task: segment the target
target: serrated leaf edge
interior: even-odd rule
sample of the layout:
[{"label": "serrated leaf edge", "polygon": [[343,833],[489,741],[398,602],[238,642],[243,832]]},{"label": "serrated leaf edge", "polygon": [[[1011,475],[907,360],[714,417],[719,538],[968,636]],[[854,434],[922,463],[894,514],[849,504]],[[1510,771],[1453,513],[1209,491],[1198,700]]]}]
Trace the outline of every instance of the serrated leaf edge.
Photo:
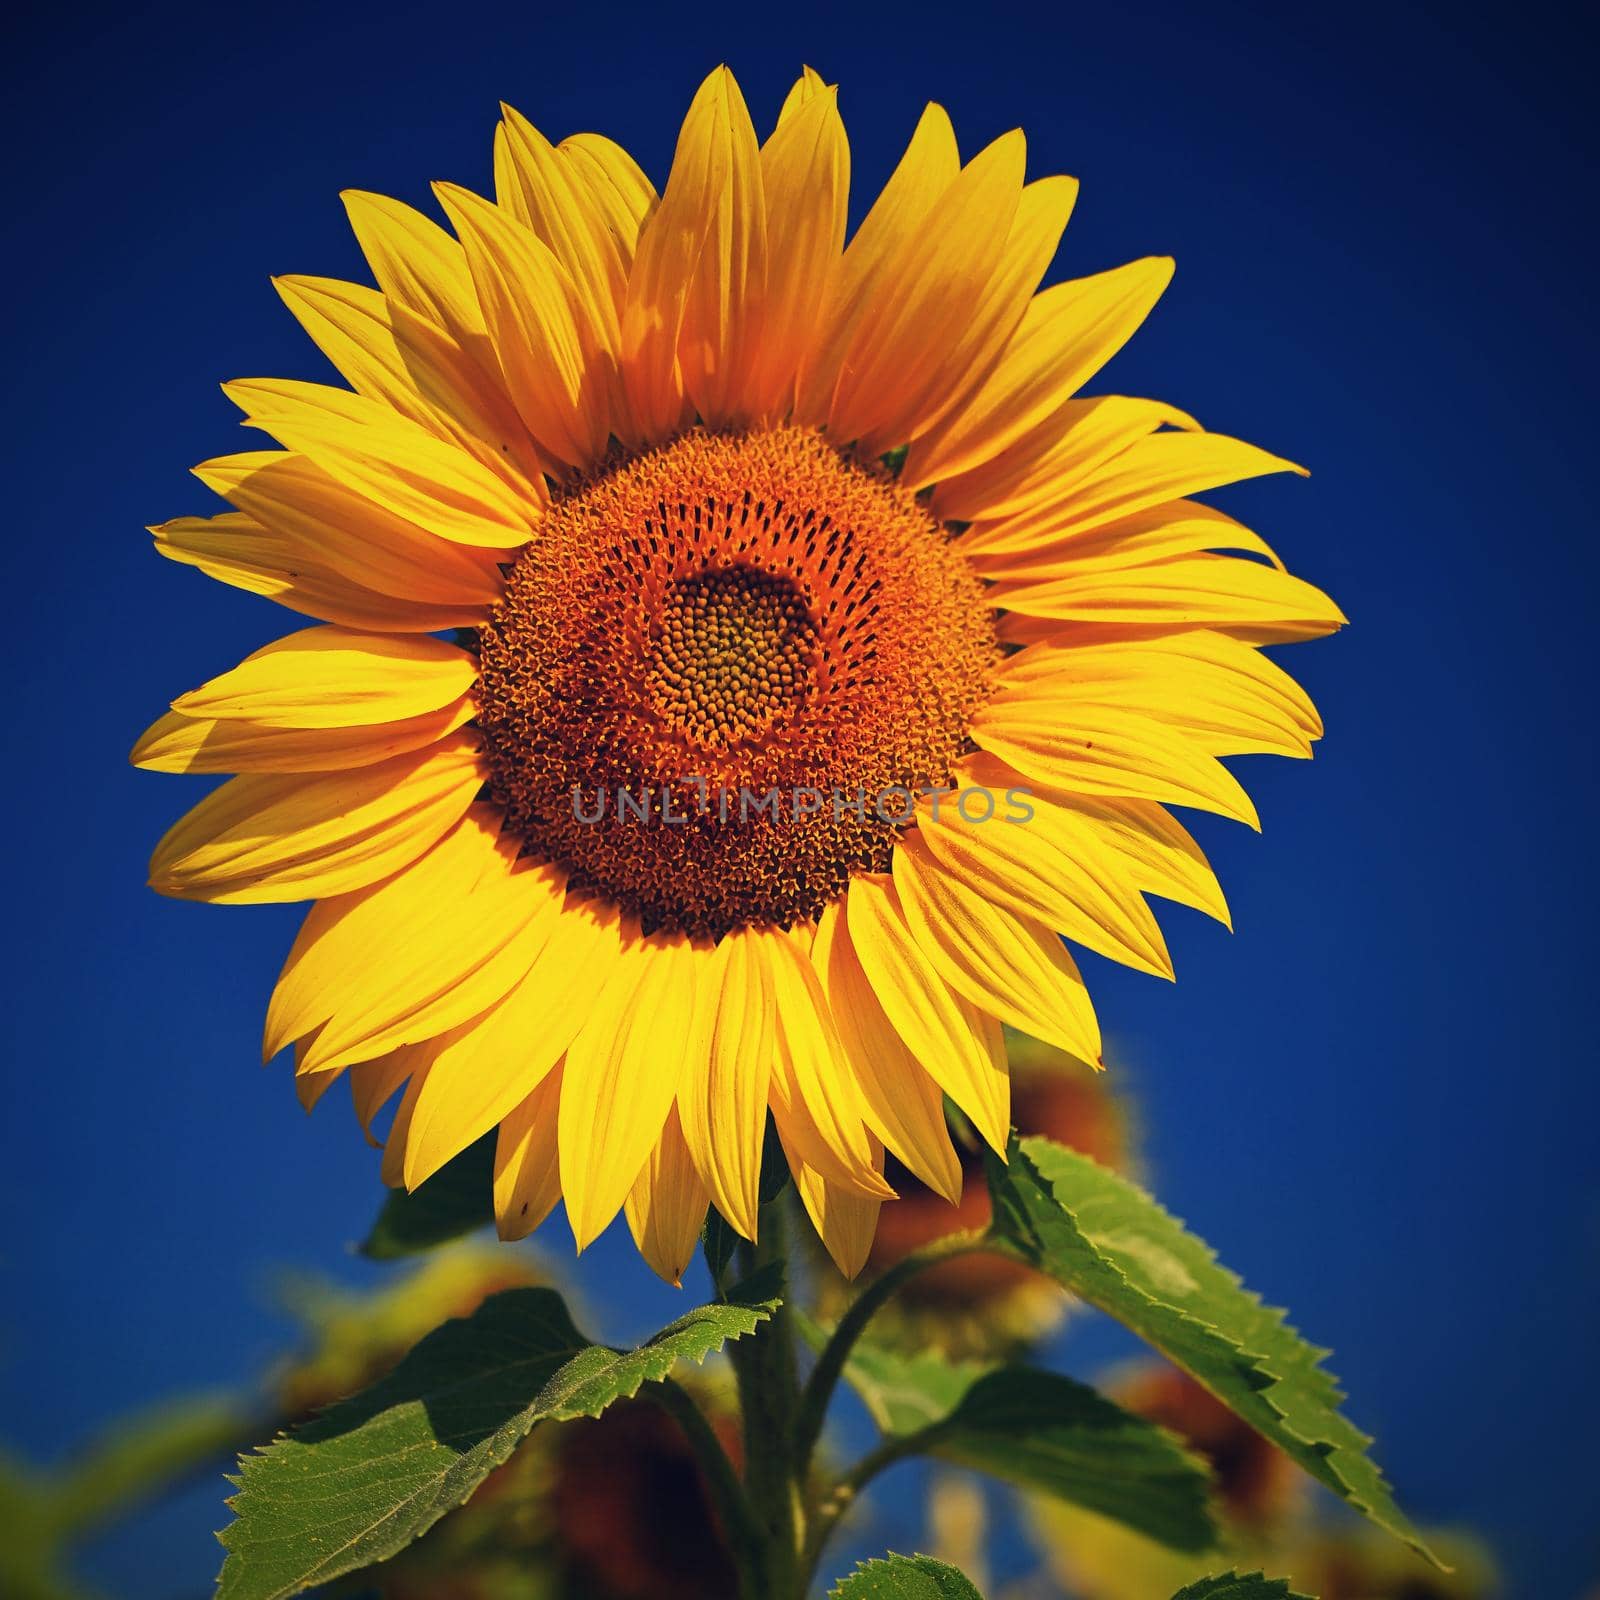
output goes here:
[{"label": "serrated leaf edge", "polygon": [[[452,1510],[466,1503],[489,1474],[504,1464],[542,1422],[558,1422],[598,1416],[611,1404],[634,1398],[647,1382],[662,1381],[681,1360],[692,1359],[699,1365],[733,1339],[747,1337],[776,1312],[778,1300],[743,1301],[732,1297],[700,1307],[695,1311],[745,1310],[749,1325],[723,1335],[696,1357],[674,1355],[659,1372],[649,1373],[642,1366],[638,1379],[630,1389],[620,1390],[595,1408],[564,1406],[532,1419],[526,1427],[505,1441],[503,1453],[498,1449],[485,1451],[486,1470],[457,1501],[441,1505],[436,1515],[424,1522],[394,1553],[416,1542]],[[225,1474],[226,1480],[236,1485],[237,1492],[225,1498],[224,1505],[234,1513],[234,1520],[213,1535],[228,1554],[217,1579],[219,1595],[229,1559],[237,1554],[228,1537],[240,1527],[238,1501],[248,1489],[250,1474],[276,1446],[288,1442],[313,1419],[309,1418],[295,1427],[280,1430],[269,1443],[255,1447],[238,1457],[239,1474]],[[572,1347],[564,1361],[527,1409],[538,1410],[539,1400],[571,1362],[591,1350],[606,1349],[619,1360],[642,1354],[678,1332],[696,1314],[693,1310],[662,1329],[643,1344],[630,1350],[590,1343]],[[268,1600],[283,1600],[343,1573],[326,1573],[325,1568],[340,1553],[334,1550],[303,1580],[293,1587],[274,1590]],[[421,1490],[389,1511],[374,1527],[388,1521],[425,1492]],[[475,1312],[447,1320],[428,1332],[427,1338],[449,1326],[470,1321]],[[739,1286],[731,1293],[735,1296],[754,1287],[754,1278]],[[593,1382],[595,1374],[587,1374],[584,1383]],[[353,1397],[343,1397],[323,1410]]]},{"label": "serrated leaf edge", "polygon": [[[1289,1424],[1288,1414],[1273,1398],[1271,1390],[1288,1380],[1288,1374],[1275,1370],[1270,1356],[1251,1350],[1207,1320],[1146,1292],[1105,1252],[1092,1233],[1085,1230],[1038,1166],[1029,1147],[1063,1148],[1039,1137],[1017,1141],[1012,1156],[1025,1159],[1032,1177],[1068,1218],[1102,1265],[1140,1301],[1158,1307],[1225,1346],[1262,1399],[1281,1420],[1283,1431],[1323,1459],[1345,1500],[1441,1570],[1448,1570],[1401,1514],[1398,1519],[1384,1512],[1356,1491],[1336,1458],[1351,1448],[1349,1443],[1307,1434]],[[1347,1398],[1337,1379],[1321,1364],[1331,1352],[1302,1338],[1283,1309],[1271,1306],[1220,1260],[1210,1245],[1139,1185],[1109,1169],[1101,1169],[1181,1231],[1202,1252],[1208,1264],[1240,1294],[1269,1317],[1277,1329],[1305,1350],[1309,1358],[1300,1370],[1315,1381],[1330,1410],[1359,1445],[1354,1453],[1370,1468],[1384,1489],[1392,1488],[1379,1466],[1364,1450],[1375,1441],[1336,1409]]]}]

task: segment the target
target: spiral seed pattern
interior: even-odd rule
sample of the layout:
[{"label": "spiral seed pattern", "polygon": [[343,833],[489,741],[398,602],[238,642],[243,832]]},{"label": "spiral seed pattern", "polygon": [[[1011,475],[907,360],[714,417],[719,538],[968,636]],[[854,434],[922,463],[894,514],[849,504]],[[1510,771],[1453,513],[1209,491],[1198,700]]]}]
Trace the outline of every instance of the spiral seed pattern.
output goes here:
[{"label": "spiral seed pattern", "polygon": [[[623,456],[557,492],[479,636],[478,718],[490,770],[489,790],[529,853],[567,867],[570,891],[608,898],[650,931],[663,928],[713,938],[750,923],[789,928],[814,917],[859,873],[888,871],[901,820],[878,814],[872,798],[886,790],[941,785],[969,744],[966,731],[1000,653],[983,584],[924,506],[880,471],[847,458],[811,429],[784,428],[748,433],[692,431],[648,452]],[[738,799],[777,791],[776,807],[745,808]]]}]

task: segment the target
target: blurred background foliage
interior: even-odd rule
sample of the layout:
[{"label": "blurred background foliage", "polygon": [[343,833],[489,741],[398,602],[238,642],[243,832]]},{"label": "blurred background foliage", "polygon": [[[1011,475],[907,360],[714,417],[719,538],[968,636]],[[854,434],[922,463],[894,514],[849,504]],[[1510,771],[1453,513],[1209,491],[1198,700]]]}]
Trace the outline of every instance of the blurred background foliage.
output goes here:
[{"label": "blurred background foliage", "polygon": [[[1021,1530],[1022,1569],[984,1592],[996,1600],[1151,1600],[1225,1567],[1273,1572],[1319,1600],[1488,1600],[1502,1592],[1489,1548],[1466,1529],[1423,1530],[1453,1571],[1442,1573],[1350,1513],[1183,1371],[1145,1356],[1093,1374],[1103,1393],[1180,1439],[1209,1469],[1221,1541],[1216,1551],[1185,1556],[1091,1510],[941,1466],[926,1472],[910,1520],[919,1546],[987,1585],[1000,1506]],[[213,1477],[234,1456],[378,1381],[425,1335],[504,1289],[567,1284],[537,1253],[477,1237],[448,1176],[432,1198],[389,1206],[386,1252],[411,1228],[422,1251],[381,1288],[360,1292],[303,1273],[281,1278],[274,1292],[299,1327],[299,1338],[240,1393],[187,1397],[124,1419],[58,1471],[10,1460],[0,1478],[0,1592],[20,1600],[92,1600],[95,1590],[75,1577],[74,1548],[198,1475]],[[732,1600],[737,1578],[713,1501],[678,1422],[644,1393],[589,1419],[543,1425],[455,1511],[392,1560],[328,1585],[328,1594],[384,1600]],[[982,1255],[957,1258],[915,1276],[872,1326],[875,1344],[981,1364],[1026,1357],[1052,1336],[1070,1350],[1074,1326],[1095,1315],[1046,1278],[1018,1263]],[[1130,1175],[1138,1170],[1137,1112],[1111,1072],[1096,1074],[1058,1051],[1012,1035],[1017,1123]],[[866,1273],[846,1285],[815,1241],[798,1270],[830,1321],[910,1249],[989,1221],[990,1201],[975,1140],[968,1142],[962,1205],[953,1208],[901,1171]],[[716,1358],[684,1380],[739,1471],[743,1449],[731,1372]],[[870,1496],[854,1513],[869,1528],[879,1520]]]}]

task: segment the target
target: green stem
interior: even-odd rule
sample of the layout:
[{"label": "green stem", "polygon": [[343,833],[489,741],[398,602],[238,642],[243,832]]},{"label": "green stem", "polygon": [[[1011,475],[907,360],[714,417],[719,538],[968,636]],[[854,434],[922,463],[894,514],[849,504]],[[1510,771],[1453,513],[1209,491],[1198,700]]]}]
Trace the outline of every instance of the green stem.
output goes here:
[{"label": "green stem", "polygon": [[703,1473],[740,1576],[741,1588],[748,1593],[758,1593],[763,1569],[763,1543],[747,1495],[722,1444],[698,1404],[677,1381],[669,1377],[645,1392],[677,1420]]},{"label": "green stem", "polygon": [[866,1484],[888,1467],[924,1448],[927,1436],[920,1434],[886,1439],[854,1465],[839,1482],[830,1488],[815,1507],[807,1526],[805,1543],[801,1558],[801,1571],[807,1578],[815,1572],[829,1540]]},{"label": "green stem", "polygon": [[843,1314],[801,1393],[793,1434],[796,1482],[804,1481],[823,1426],[831,1399],[853,1348],[873,1316],[906,1281],[932,1265],[986,1248],[984,1233],[966,1232],[944,1236],[899,1261],[866,1286]]},{"label": "green stem", "polygon": [[[728,1346],[738,1385],[744,1430],[745,1488],[763,1555],[757,1583],[746,1588],[746,1600],[801,1600],[803,1590],[798,1585],[799,1513],[793,1437],[798,1380],[793,1325],[786,1303],[751,1335]],[[781,1201],[762,1206],[757,1249],[743,1248],[747,1273],[784,1256],[785,1241]]]}]

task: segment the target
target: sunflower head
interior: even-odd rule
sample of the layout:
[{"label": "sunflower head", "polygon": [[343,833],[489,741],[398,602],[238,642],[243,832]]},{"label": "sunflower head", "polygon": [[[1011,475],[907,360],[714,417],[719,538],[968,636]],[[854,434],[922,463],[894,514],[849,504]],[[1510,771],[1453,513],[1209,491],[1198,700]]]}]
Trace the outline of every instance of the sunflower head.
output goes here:
[{"label": "sunflower head", "polygon": [[569,865],[568,894],[588,892],[623,908],[647,935],[662,930],[717,940],[741,928],[812,923],[857,875],[891,869],[900,813],[880,800],[947,782],[1000,653],[980,582],[918,501],[885,476],[843,456],[814,431],[785,427],[750,433],[691,431],[661,447],[618,462],[560,494],[518,560],[480,638],[477,707],[492,795],[526,848]]},{"label": "sunflower head", "polygon": [[299,1419],[372,1384],[389,1371],[425,1336],[450,1318],[469,1316],[487,1297],[509,1288],[534,1286],[548,1280],[536,1266],[519,1253],[462,1243],[436,1253],[396,1283],[374,1293],[356,1293],[314,1280],[293,1281],[286,1289],[284,1300],[303,1328],[304,1348],[281,1367],[275,1378],[275,1395],[284,1418]]},{"label": "sunflower head", "polygon": [[580,1248],[622,1211],[649,1262],[677,1282],[710,1204],[753,1238],[769,1116],[810,1216],[843,1272],[861,1268],[896,1173],[956,1203],[964,1177],[944,1120],[946,1096],[996,1152],[1012,1122],[1003,1023],[1088,1063],[1101,1051],[1094,1013],[1064,938],[1157,975],[1171,971],[1149,894],[1227,915],[1205,860],[1169,804],[1254,820],[1249,800],[1217,758],[1257,750],[1304,756],[1321,728],[1307,698],[1259,647],[1332,630],[1343,619],[1324,594],[1288,574],[1260,537],[1191,497],[1290,464],[1151,399],[1079,394],[1159,298],[1172,263],[1152,258],[1041,288],[1077,194],[1071,178],[1026,179],[1023,135],[1009,132],[963,162],[947,115],[930,105],[893,173],[847,242],[850,155],[834,89],[808,70],[762,138],[730,73],[719,68],[694,95],[661,191],[616,143],[588,133],[554,143],[509,108],[494,140],[494,197],[438,186],[445,222],[370,193],[344,197],[374,284],[287,276],[276,287],[348,386],[253,378],[226,390],[275,446],[211,459],[195,470],[232,508],[154,529],[159,552],[313,620],[174,702],[133,753],[155,770],[234,774],[160,841],[151,880],[164,893],[220,902],[311,901],[268,1008],[266,1053],[292,1045],[307,1105],[343,1076],[369,1131],[385,1108],[384,1177],[413,1187],[495,1128],[494,1204],[503,1236],[527,1234],[562,1200]]},{"label": "sunflower head", "polygon": [[[617,1403],[599,1417],[545,1425],[429,1533],[376,1568],[335,1585],[333,1593],[413,1600],[731,1600],[739,1586],[729,1546],[692,1448],[675,1420],[658,1405],[638,1398]],[[736,1467],[742,1462],[741,1436],[731,1396],[703,1379],[691,1380],[694,1397]]]},{"label": "sunflower head", "polygon": [[[676,1420],[647,1400],[633,1400],[611,1408],[600,1418],[565,1425],[555,1441],[552,1500],[559,1560],[570,1595],[588,1600],[700,1600],[737,1593],[737,1578],[728,1545],[692,1451]],[[734,1416],[713,1404],[712,1427],[737,1470],[742,1470],[742,1441]]]},{"label": "sunflower head", "polygon": [[1115,1398],[1129,1410],[1170,1430],[1206,1460],[1211,1470],[1220,1508],[1230,1529],[1255,1536],[1283,1527],[1302,1506],[1309,1481],[1289,1457],[1240,1419],[1184,1371],[1155,1362],[1128,1372],[1114,1387]]}]

